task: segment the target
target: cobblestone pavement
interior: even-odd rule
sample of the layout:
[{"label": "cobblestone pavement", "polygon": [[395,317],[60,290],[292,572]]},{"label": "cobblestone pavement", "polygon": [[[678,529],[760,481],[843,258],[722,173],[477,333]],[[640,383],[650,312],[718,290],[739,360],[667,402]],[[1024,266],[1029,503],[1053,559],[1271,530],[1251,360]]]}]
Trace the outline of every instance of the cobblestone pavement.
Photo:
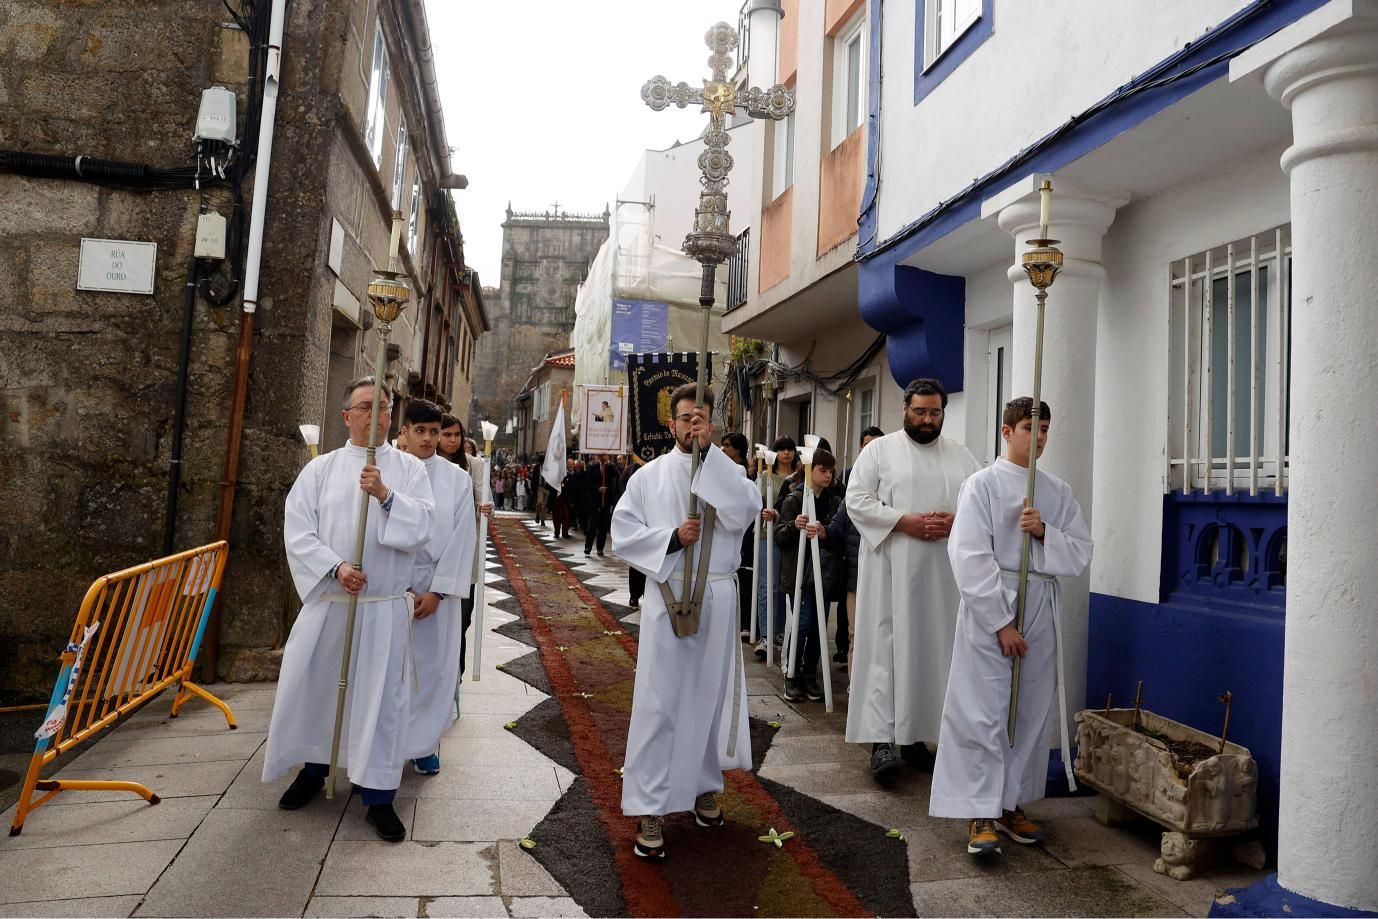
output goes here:
[{"label": "cobblestone pavement", "polygon": [[[145,783],[163,797],[156,807],[122,793],[68,792],[30,814],[22,835],[0,839],[0,916],[340,916],[344,917],[583,916],[579,906],[518,843],[565,793],[574,776],[502,727],[546,698],[541,692],[494,668],[531,650],[491,630],[515,617],[494,607],[508,595],[489,587],[481,680],[463,683],[462,716],[442,743],[443,771],[427,779],[407,770],[398,797],[398,810],[410,833],[405,843],[379,841],[345,786],[332,802],[321,798],[300,812],[284,813],[275,804],[290,778],[267,786],[259,780],[274,687],[265,683],[212,686],[234,709],[240,728],[229,732],[219,712],[193,701],[176,720],[167,718],[170,698],[157,699],[63,767],[62,776],[130,779]],[[1050,831],[1044,848],[1006,846],[1005,856],[985,865],[965,854],[965,826],[927,817],[928,775],[908,770],[890,789],[880,790],[869,776],[868,751],[843,742],[845,695],[832,716],[818,703],[786,704],[778,668],[770,670],[747,655],[751,714],[782,723],[759,774],[877,824],[902,830],[908,841],[911,889],[917,915],[1206,915],[1217,889],[1250,884],[1264,873],[1232,865],[1188,882],[1174,881],[1153,872],[1157,836],[1151,826],[1110,830],[1092,819],[1092,798],[1051,798],[1028,808]],[[579,536],[552,544],[571,568],[593,576],[587,583],[610,589],[605,602],[627,602],[625,566],[612,557],[585,559]],[[502,581],[498,563],[489,558],[489,581]],[[12,807],[0,816],[8,827]]]}]

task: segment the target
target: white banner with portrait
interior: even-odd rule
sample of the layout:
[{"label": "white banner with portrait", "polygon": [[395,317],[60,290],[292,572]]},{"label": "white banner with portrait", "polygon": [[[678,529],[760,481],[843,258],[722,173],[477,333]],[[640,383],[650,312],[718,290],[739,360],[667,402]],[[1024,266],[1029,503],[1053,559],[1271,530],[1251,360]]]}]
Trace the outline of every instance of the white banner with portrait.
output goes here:
[{"label": "white banner with portrait", "polygon": [[626,398],[622,386],[609,386],[585,385],[583,389],[582,414],[580,429],[580,452],[594,454],[618,454],[627,452]]}]

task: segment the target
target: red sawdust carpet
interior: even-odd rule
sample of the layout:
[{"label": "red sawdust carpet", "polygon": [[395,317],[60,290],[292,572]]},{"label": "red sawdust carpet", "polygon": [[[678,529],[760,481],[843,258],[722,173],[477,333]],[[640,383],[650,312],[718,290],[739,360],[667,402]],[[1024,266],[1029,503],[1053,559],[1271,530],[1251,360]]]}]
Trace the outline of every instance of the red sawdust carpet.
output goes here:
[{"label": "red sawdust carpet", "polygon": [[[579,779],[532,836],[537,846],[531,851],[591,915],[672,916],[824,916],[911,915],[905,843],[885,838],[874,826],[743,770],[729,771],[721,801],[727,825],[710,831],[698,828],[687,814],[666,819],[668,858],[657,863],[637,858],[630,847],[636,821],[621,814],[621,780],[638,642],[578,577],[516,519],[499,517],[494,526],[493,546],[506,571],[506,588],[518,603],[554,695],[528,714],[538,735],[549,735],[562,760],[572,755]],[[770,830],[796,834],[781,846],[759,841]],[[753,722],[753,736],[770,732],[765,725]],[[530,730],[515,732],[540,747]]]}]

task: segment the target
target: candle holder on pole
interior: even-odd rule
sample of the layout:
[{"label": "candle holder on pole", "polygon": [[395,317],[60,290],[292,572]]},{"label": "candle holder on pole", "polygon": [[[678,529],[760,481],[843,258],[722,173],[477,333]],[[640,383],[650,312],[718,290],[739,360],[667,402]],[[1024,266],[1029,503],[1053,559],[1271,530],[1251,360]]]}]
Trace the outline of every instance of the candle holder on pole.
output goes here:
[{"label": "candle holder on pole", "polygon": [[[374,382],[365,463],[375,465],[379,437],[378,426],[381,394],[385,386],[385,372],[388,343],[393,323],[401,314],[410,298],[411,291],[401,272],[396,271],[398,246],[402,217],[394,212],[390,266],[388,270],[377,270],[368,288],[368,297],[378,324],[378,348],[374,366]],[[347,606],[346,627],[338,687],[337,704],[326,789],[327,799],[333,798],[348,685],[358,601],[358,594],[350,594]],[[351,563],[355,569],[362,570],[370,495],[363,491],[360,501],[355,545]]]},{"label": "candle holder on pole", "polygon": [[[1031,416],[1031,435],[1029,451],[1025,507],[1034,507],[1036,474],[1041,417],[1041,386],[1045,308],[1048,288],[1053,284],[1064,263],[1064,255],[1056,246],[1059,240],[1048,238],[1052,192],[1051,182],[1045,179],[1041,184],[1040,229],[1039,237],[1025,243],[1031,248],[1022,255],[1021,264],[1036,292],[1036,317],[1034,369]],[[1023,635],[1028,593],[1032,533],[1023,532],[1015,621],[1015,628]],[[1022,657],[1014,655],[1007,731],[1010,747],[1015,745],[1021,674]]]}]

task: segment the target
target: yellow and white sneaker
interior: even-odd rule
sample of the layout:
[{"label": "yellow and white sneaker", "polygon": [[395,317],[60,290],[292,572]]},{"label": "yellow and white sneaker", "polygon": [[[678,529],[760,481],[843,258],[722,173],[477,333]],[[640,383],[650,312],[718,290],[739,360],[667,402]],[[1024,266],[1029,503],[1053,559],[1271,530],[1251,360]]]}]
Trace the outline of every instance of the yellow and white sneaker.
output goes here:
[{"label": "yellow and white sneaker", "polygon": [[979,818],[969,821],[969,839],[967,849],[968,853],[974,855],[997,854],[1001,852],[1000,842],[995,829],[996,821],[989,818]]}]

